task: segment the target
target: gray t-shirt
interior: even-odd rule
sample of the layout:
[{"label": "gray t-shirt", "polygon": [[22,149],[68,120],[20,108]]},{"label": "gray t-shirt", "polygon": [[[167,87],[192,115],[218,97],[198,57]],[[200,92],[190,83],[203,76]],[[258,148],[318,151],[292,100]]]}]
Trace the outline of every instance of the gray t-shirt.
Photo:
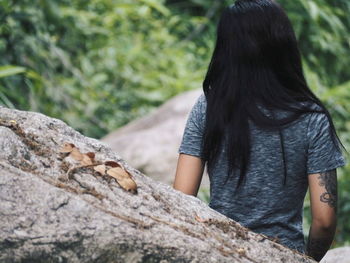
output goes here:
[{"label": "gray t-shirt", "polygon": [[[231,179],[225,182],[228,165],[224,147],[223,146],[218,160],[208,173],[210,181],[210,207],[245,226],[253,231],[275,238],[282,244],[304,253],[304,241],[302,227],[303,202],[308,188],[307,174],[323,172],[345,165],[345,160],[341,152],[337,150],[330,137],[328,120],[325,114],[310,113],[302,115],[299,119],[283,130],[283,135],[287,172],[286,186],[283,185],[284,173],[280,136],[278,132],[263,130],[250,121],[251,141],[251,161],[244,181],[239,190],[235,190],[238,178]],[[181,144],[177,152],[202,158],[202,141],[205,123],[206,101],[203,92],[197,100],[188,117]],[[275,116],[282,116],[283,113],[275,111]]]}]

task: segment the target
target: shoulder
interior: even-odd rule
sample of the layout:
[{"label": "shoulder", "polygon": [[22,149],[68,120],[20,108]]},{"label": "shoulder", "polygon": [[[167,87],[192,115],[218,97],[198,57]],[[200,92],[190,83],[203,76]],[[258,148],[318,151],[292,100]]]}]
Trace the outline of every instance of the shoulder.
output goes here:
[{"label": "shoulder", "polygon": [[336,148],[338,148],[338,143],[339,143],[336,139],[336,134],[334,128],[333,122],[329,112],[322,107],[318,105],[312,105],[312,109],[316,112],[309,113],[307,121],[307,137],[309,141],[309,145],[315,145],[320,148],[321,148],[327,145],[328,148],[331,148],[330,144],[335,144]]},{"label": "shoulder", "polygon": [[314,102],[300,102],[300,109],[305,110],[311,112],[306,112],[302,114],[302,118],[303,123],[307,126],[308,130],[309,131],[316,127],[320,125],[324,126],[325,125],[329,125],[330,119],[329,121],[330,116],[327,114],[325,109],[316,103]]},{"label": "shoulder", "polygon": [[204,93],[202,92],[198,98],[199,99],[197,99],[200,104],[202,105],[206,105],[206,98]]},{"label": "shoulder", "polygon": [[199,113],[200,114],[206,113],[205,112],[207,103],[206,98],[204,93],[202,92],[198,98],[197,99],[193,107],[193,110]]},{"label": "shoulder", "polygon": [[308,128],[310,132],[310,129],[319,127],[324,126],[329,126],[330,122],[330,116],[328,116],[325,110],[319,105],[315,103],[309,103],[308,108],[309,106],[309,109],[315,111],[308,114]]},{"label": "shoulder", "polygon": [[204,126],[206,114],[206,99],[204,94],[203,92],[196,98],[195,102],[190,111],[188,117],[186,128],[191,128],[189,127],[194,126],[199,129],[200,129]]}]

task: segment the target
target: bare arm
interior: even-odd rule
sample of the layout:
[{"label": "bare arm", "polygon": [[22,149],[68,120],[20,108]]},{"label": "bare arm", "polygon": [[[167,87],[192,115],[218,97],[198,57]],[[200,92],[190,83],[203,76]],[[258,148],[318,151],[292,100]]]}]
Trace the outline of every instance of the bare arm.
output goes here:
[{"label": "bare arm", "polygon": [[310,229],[309,236],[307,244],[306,253],[317,261],[321,260],[331,246],[334,236],[336,228],[337,191],[337,178],[336,169],[324,172],[315,174],[309,174],[308,178],[310,190],[310,195],[312,219],[312,223]]},{"label": "bare arm", "polygon": [[200,158],[193,156],[180,153],[178,159],[177,168],[173,188],[182,192],[189,195],[197,196],[198,191],[201,181],[204,169],[204,163]]}]

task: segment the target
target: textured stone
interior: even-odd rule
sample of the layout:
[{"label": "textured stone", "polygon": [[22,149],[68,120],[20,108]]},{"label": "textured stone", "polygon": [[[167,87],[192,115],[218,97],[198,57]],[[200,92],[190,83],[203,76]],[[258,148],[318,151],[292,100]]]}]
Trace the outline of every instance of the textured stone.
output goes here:
[{"label": "textured stone", "polygon": [[321,263],[350,263],[350,248],[349,246],[347,247],[342,247],[333,249],[328,251],[324,258],[321,261]]},{"label": "textured stone", "polygon": [[[103,143],[83,136],[59,120],[50,118],[38,113],[18,111],[0,107],[0,204],[0,262],[100,262],[263,262],[314,262],[307,257],[274,242],[263,236],[249,231],[238,224],[213,210],[197,198],[183,194],[167,185],[153,180],[130,166],[118,155]],[[114,160],[126,168],[138,184],[138,194],[133,194],[122,189],[115,181],[101,176],[89,168],[77,169],[68,180],[65,171],[75,163],[67,158],[63,159],[58,149],[65,142],[72,142],[83,152],[95,152],[97,161]],[[203,220],[196,220],[196,215]]]}]

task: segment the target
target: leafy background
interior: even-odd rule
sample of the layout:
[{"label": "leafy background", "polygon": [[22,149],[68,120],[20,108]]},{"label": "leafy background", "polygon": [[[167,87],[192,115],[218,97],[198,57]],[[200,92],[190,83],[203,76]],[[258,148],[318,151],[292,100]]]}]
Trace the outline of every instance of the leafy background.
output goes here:
[{"label": "leafy background", "polygon": [[[221,10],[233,1],[185,0],[6,0],[0,0],[0,104],[7,107],[41,112],[47,115],[61,119],[87,136],[98,138],[136,118],[145,115],[173,96],[187,90],[200,88],[213,48],[216,24]],[[298,38],[303,58],[304,70],[311,88],[326,104],[330,110],[341,138],[347,148],[350,144],[350,72],[348,68],[350,60],[350,0],[279,0],[291,19]],[[348,218],[350,211],[350,165],[339,170],[339,197],[338,228],[334,246],[342,246],[350,243],[350,222]],[[309,201],[305,200],[305,220],[306,233],[310,220]],[[203,188],[199,195],[203,200],[208,201],[208,191]]]}]

